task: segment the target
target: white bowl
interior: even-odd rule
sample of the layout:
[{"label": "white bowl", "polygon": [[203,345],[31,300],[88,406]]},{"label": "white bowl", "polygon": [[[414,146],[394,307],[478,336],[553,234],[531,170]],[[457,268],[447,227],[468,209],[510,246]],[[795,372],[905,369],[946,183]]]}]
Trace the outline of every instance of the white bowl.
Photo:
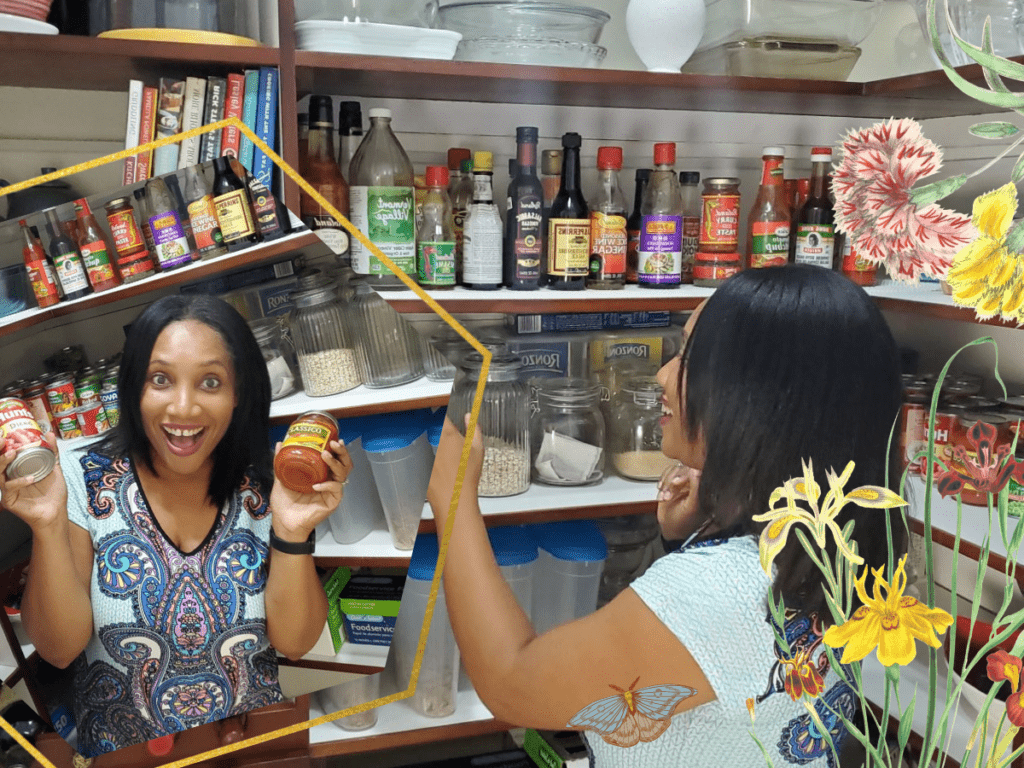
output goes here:
[{"label": "white bowl", "polygon": [[298,50],[368,55],[392,56],[416,58],[451,60],[462,37],[459,33],[444,30],[365,22],[309,20],[295,23]]}]

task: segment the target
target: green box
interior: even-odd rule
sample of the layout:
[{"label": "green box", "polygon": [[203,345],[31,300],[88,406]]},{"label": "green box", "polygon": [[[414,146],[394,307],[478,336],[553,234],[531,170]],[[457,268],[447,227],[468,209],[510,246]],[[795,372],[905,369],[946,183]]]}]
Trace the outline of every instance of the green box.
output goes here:
[{"label": "green box", "polygon": [[364,574],[352,575],[341,591],[338,600],[348,642],[356,644],[390,646],[405,580],[405,576],[391,576]]}]

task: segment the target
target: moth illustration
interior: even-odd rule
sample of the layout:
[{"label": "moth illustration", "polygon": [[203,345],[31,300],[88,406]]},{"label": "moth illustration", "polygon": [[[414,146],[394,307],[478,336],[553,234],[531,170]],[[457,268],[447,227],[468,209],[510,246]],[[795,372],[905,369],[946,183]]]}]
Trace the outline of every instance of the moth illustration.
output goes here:
[{"label": "moth illustration", "polygon": [[685,686],[668,684],[652,686],[635,690],[639,677],[626,689],[610,685],[618,694],[597,701],[583,708],[569,721],[567,727],[579,727],[597,732],[607,743],[621,747],[632,747],[641,741],[648,742],[660,737],[670,726],[672,713],[678,703],[697,692],[693,689]]}]

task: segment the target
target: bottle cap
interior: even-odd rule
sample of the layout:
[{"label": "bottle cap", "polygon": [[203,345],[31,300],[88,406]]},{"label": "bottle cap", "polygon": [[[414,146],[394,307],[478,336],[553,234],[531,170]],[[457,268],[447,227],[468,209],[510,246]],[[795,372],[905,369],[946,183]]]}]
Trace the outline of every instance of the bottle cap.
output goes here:
[{"label": "bottle cap", "polygon": [[86,198],[81,198],[74,201],[76,212],[87,215],[91,214],[91,210],[89,206],[88,202]]},{"label": "bottle cap", "polygon": [[575,132],[568,132],[563,135],[561,140],[563,149],[574,148],[579,148],[582,142],[580,134]]},{"label": "bottle cap", "polygon": [[598,170],[621,170],[623,161],[623,155],[622,148],[617,146],[603,146],[598,148],[597,157],[597,166]]},{"label": "bottle cap", "polygon": [[562,150],[544,150],[542,153],[542,173],[545,175],[560,175],[562,166]]},{"label": "bottle cap", "polygon": [[468,158],[461,161],[460,168],[461,173],[467,174],[472,173],[473,167],[473,160]]},{"label": "bottle cap", "polygon": [[391,110],[387,108],[370,108],[368,114],[370,119],[379,118],[384,118],[391,119],[392,115]]},{"label": "bottle cap", "polygon": [[763,148],[762,153],[763,156],[785,156],[785,152],[783,148],[778,146],[767,146]]},{"label": "bottle cap", "polygon": [[683,171],[679,173],[680,183],[686,185],[697,185],[700,181],[700,173],[695,171]]},{"label": "bottle cap", "polygon": [[811,154],[811,158],[812,162],[827,162],[831,161],[832,151],[830,147],[813,147]]},{"label": "bottle cap", "polygon": [[330,96],[312,95],[309,100],[308,115],[309,113],[309,124],[311,128],[328,126],[333,128],[333,101]]},{"label": "bottle cap", "polygon": [[493,154],[488,151],[478,151],[474,153],[474,163],[473,172],[492,172],[493,168]]},{"label": "bottle cap", "polygon": [[447,187],[449,180],[449,171],[447,167],[443,166],[428,166],[426,170],[426,183],[428,187]]},{"label": "bottle cap", "polygon": [[654,161],[655,165],[674,165],[676,157],[676,147],[674,142],[666,142],[664,143],[656,143],[654,146]]},{"label": "bottle cap", "polygon": [[647,183],[649,180],[653,169],[644,168],[636,169],[635,176],[635,181],[639,183]]},{"label": "bottle cap", "polygon": [[447,158],[447,166],[449,170],[454,171],[460,170],[462,162],[471,159],[471,152],[468,148],[456,147],[448,149]]},{"label": "bottle cap", "polygon": [[362,116],[360,103],[356,101],[342,101],[339,105],[339,132],[349,133],[353,130],[362,133]]},{"label": "bottle cap", "polygon": [[516,128],[516,137],[517,143],[528,142],[537,143],[539,132],[537,127],[525,126]]}]

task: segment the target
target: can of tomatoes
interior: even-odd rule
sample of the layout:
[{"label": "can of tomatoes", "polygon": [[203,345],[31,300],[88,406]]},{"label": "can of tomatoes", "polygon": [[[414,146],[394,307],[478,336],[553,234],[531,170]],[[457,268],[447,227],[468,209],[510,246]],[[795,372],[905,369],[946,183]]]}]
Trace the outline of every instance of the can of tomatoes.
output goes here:
[{"label": "can of tomatoes", "polygon": [[[977,423],[987,424],[995,429],[996,437],[991,447],[993,451],[999,446],[1009,444],[1011,437],[1009,417],[989,412],[965,412],[958,417],[956,428],[951,435],[952,453],[950,469],[964,475],[971,476],[971,469],[956,455],[956,447],[964,448],[963,458],[969,463],[976,464],[979,460],[977,445],[970,435],[972,427]],[[960,494],[963,504],[975,506],[986,506],[988,502],[988,492],[979,490],[972,482],[965,482]]]},{"label": "can of tomatoes", "polygon": [[83,436],[94,436],[106,431],[110,428],[104,408],[101,402],[99,400],[85,405],[80,406],[76,411],[79,427]]},{"label": "can of tomatoes", "polygon": [[44,439],[42,430],[24,401],[16,398],[2,398],[0,402],[0,439],[2,439],[4,452],[15,450],[16,456],[6,470],[7,478],[12,479],[32,477],[34,482],[41,480],[51,472],[56,462],[56,456]]}]

